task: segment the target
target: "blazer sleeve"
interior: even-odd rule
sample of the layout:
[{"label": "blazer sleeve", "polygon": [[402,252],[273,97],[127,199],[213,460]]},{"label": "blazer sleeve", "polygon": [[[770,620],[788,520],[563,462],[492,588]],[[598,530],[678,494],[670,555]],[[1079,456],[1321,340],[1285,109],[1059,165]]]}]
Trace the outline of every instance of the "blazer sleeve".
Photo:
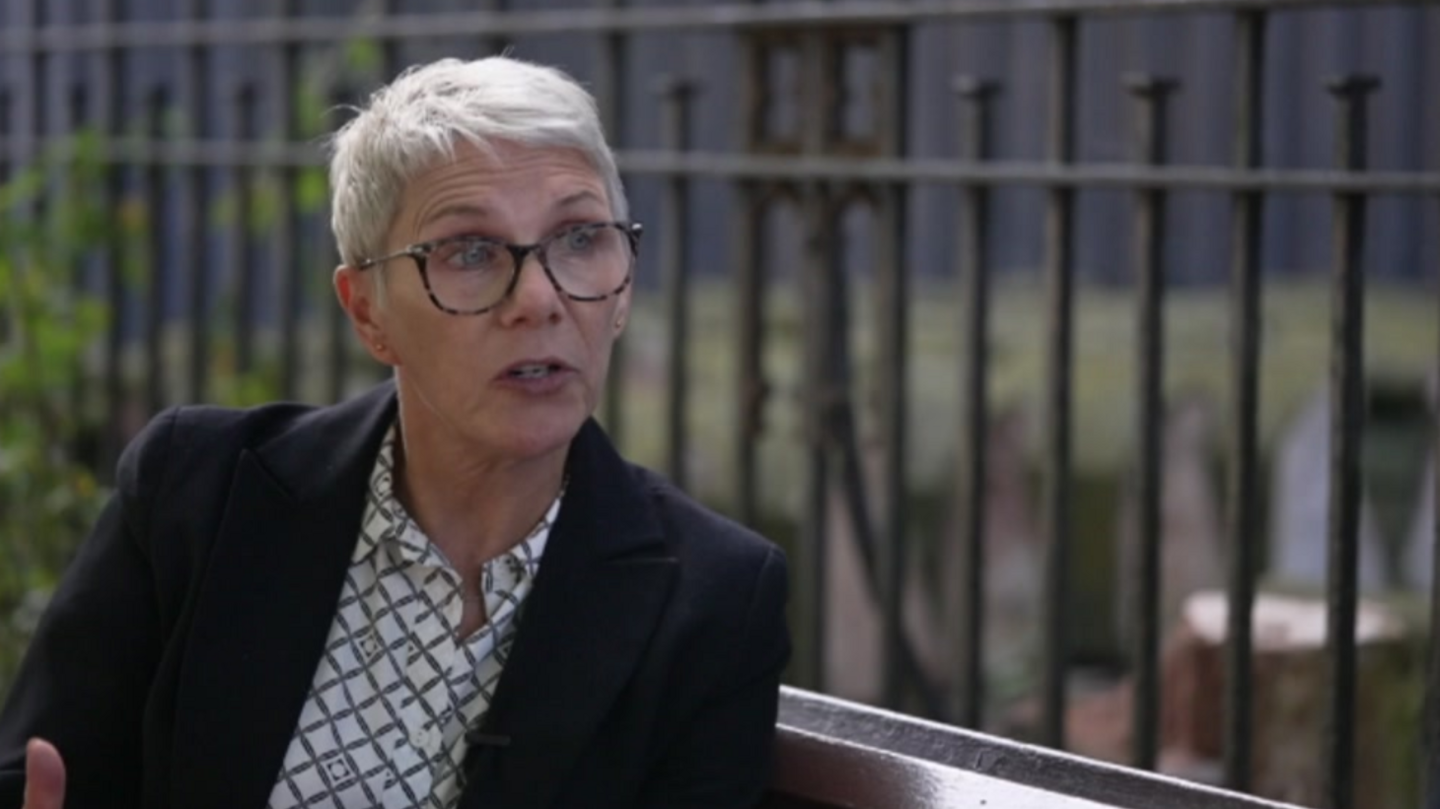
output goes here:
[{"label": "blazer sleeve", "polygon": [[735,651],[737,663],[735,672],[706,700],[667,750],[647,783],[640,806],[650,809],[739,809],[757,804],[770,780],[780,679],[790,656],[790,641],[785,619],[788,584],[785,557],[778,548],[769,548],[753,588],[742,635]]},{"label": "blazer sleeve", "polygon": [[44,737],[56,745],[67,767],[66,809],[93,807],[139,807],[142,776],[142,711],[163,643],[155,579],[147,545],[149,512],[154,490],[164,472],[176,415],[171,411],[156,418],[124,452],[117,468],[117,489],[62,578],[38,626],[0,716],[0,809],[19,808],[23,799],[25,743],[32,737]]}]

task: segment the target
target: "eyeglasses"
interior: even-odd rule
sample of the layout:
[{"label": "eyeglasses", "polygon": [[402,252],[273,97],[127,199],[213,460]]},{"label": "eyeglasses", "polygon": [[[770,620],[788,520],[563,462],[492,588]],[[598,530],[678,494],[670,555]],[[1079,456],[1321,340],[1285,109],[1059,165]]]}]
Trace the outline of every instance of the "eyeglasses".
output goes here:
[{"label": "eyeglasses", "polygon": [[413,258],[432,303],[443,312],[458,315],[478,315],[493,309],[513,292],[527,257],[534,252],[555,290],[575,301],[600,301],[623,292],[631,282],[642,226],[632,222],[598,222],[566,228],[534,244],[520,245],[478,236],[459,236],[414,244],[392,254],[359,262],[355,268],[363,270],[402,256]]}]

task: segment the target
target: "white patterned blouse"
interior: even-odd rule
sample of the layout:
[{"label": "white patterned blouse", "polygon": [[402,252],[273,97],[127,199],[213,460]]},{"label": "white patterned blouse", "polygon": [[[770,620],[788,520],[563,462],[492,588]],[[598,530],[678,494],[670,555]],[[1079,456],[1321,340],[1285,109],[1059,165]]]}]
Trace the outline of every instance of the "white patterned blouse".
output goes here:
[{"label": "white patterned blouse", "polygon": [[383,442],[372,474],[361,531],[341,593],[334,620],[305,705],[268,802],[269,809],[389,807],[453,809],[464,786],[462,764],[467,748],[466,731],[476,727],[488,708],[518,627],[520,607],[530,591],[564,490],[524,541],[485,565],[481,583],[487,623],[469,637],[456,639],[463,612],[461,576],[411,519],[394,493],[394,426]]}]

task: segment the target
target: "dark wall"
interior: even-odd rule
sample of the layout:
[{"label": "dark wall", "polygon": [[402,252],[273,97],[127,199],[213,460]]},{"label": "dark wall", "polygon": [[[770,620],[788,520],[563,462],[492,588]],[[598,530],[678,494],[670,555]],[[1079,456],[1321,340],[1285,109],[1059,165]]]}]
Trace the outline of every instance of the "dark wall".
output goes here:
[{"label": "dark wall", "polygon": [[[1263,153],[1268,166],[1324,169],[1332,161],[1334,104],[1322,86],[1330,75],[1360,71],[1378,75],[1384,84],[1371,102],[1370,166],[1393,171],[1440,171],[1436,147],[1440,140],[1440,60],[1430,43],[1440,42],[1440,8],[1411,7],[1275,12],[1268,26]],[[1141,69],[1178,79],[1182,87],[1172,103],[1170,160],[1182,164],[1226,165],[1232,145],[1232,19],[1223,13],[1088,19],[1080,26],[1078,156],[1082,161],[1123,162],[1132,154],[1133,103],[1121,86],[1121,74]],[[985,76],[1003,85],[996,103],[996,157],[1008,160],[1042,160],[1045,149],[1048,35],[1045,22],[927,23],[913,30],[907,143],[912,154],[929,157],[953,156],[958,149],[958,104],[949,82],[957,72]],[[630,38],[624,121],[612,137],[620,148],[658,148],[658,106],[650,89],[654,75],[667,72],[701,77],[704,87],[696,112],[696,148],[721,151],[737,149],[734,39],[727,33],[663,32]],[[1369,219],[1368,266],[1373,276],[1402,280],[1431,279],[1440,254],[1433,201],[1411,198],[1378,198]],[[1182,193],[1170,203],[1168,248],[1171,276],[1177,283],[1213,284],[1226,278],[1229,228],[1228,200],[1214,193]],[[1276,275],[1319,273],[1329,265],[1330,208],[1324,196],[1271,196],[1265,206],[1264,265]],[[1084,278],[1101,283],[1128,282],[1131,199],[1127,191],[1082,191],[1077,219],[1077,265]],[[995,259],[1001,271],[1031,271],[1042,262],[1043,194],[1019,187],[998,192],[991,225]],[[957,196],[954,188],[927,186],[914,190],[910,224],[916,273],[952,273]],[[692,261],[701,273],[727,270],[730,190],[724,183],[698,182],[694,187]],[[231,90],[243,78],[266,83],[271,75],[269,54],[223,47],[212,56],[205,126],[210,133],[225,132],[232,124]],[[600,50],[588,35],[525,38],[512,43],[515,55],[561,65],[582,79],[590,78]],[[133,115],[150,86],[174,84],[181,69],[179,54],[158,50],[127,55],[122,73],[126,107]],[[358,91],[379,79],[342,48],[307,48],[306,66]],[[454,40],[404,43],[397,54],[402,64],[446,54],[479,56],[480,42]],[[51,60],[48,100],[63,99],[66,85],[95,68],[84,56]],[[304,15],[375,13],[385,4],[371,0],[304,0],[295,4]],[[41,19],[60,23],[93,20],[97,0],[48,0]],[[119,0],[124,19],[173,19],[180,0]],[[249,0],[209,0],[206,14],[221,18],[260,16],[279,4]],[[631,180],[636,218],[657,220],[658,182],[648,177]],[[470,0],[396,0],[389,4],[409,14],[475,8]],[[42,130],[56,133],[66,128],[60,103],[42,105]],[[586,6],[588,0],[526,0],[526,9]],[[16,20],[18,2],[0,3],[0,26]],[[17,73],[13,58],[0,61],[5,76]],[[635,5],[676,5],[672,0],[639,0]],[[227,180],[218,174],[214,181],[222,194]]]}]

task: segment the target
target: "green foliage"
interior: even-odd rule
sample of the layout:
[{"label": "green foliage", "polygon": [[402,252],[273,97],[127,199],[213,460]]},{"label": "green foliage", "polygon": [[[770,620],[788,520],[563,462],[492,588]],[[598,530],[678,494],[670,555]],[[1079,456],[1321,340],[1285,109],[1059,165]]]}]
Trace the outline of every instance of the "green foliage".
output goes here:
[{"label": "green foliage", "polygon": [[344,60],[347,69],[355,72],[370,73],[378,71],[383,61],[383,54],[381,46],[377,41],[372,39],[357,38],[348,41],[345,45]]},{"label": "green foliage", "polygon": [[301,211],[306,213],[320,211],[328,201],[329,191],[327,178],[324,170],[312,167],[303,169],[297,175],[295,191],[297,208]]},{"label": "green foliage", "polygon": [[[0,192],[0,316],[0,500],[0,695],[13,674],[25,642],[60,574],[98,514],[106,493],[80,455],[87,436],[95,435],[95,420],[84,413],[77,394],[84,375],[84,353],[105,328],[106,312],[100,303],[77,293],[71,280],[86,253],[109,239],[111,228],[99,207],[101,176],[93,139],[80,138],[70,158],[62,163],[50,155],[16,175]],[[46,206],[43,217],[34,214],[42,197]]]}]

